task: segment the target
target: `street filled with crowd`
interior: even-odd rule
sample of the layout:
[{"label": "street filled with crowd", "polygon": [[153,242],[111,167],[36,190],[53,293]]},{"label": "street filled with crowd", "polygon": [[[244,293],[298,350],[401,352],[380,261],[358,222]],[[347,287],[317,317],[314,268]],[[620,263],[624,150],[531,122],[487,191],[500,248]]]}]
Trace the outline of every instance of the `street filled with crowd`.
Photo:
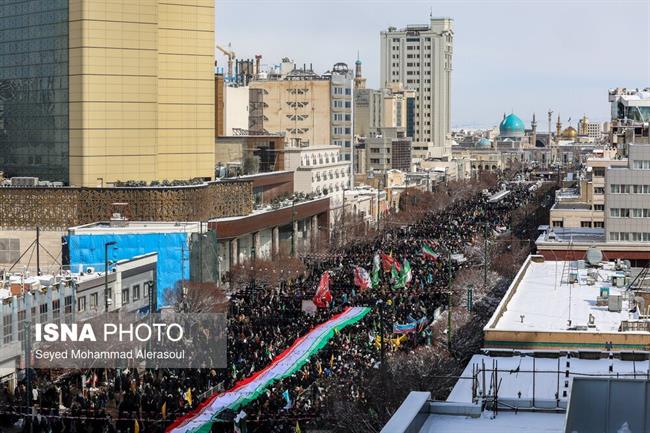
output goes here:
[{"label": "street filled with crowd", "polygon": [[[336,333],[329,343],[289,377],[273,384],[255,400],[242,407],[220,413],[211,430],[229,432],[242,427],[232,421],[241,419],[243,410],[248,431],[279,432],[301,431],[318,419],[327,403],[328,388],[322,384],[334,378],[350,400],[364,400],[364,377],[379,367],[386,350],[410,350],[417,346],[430,345],[435,338],[432,325],[447,305],[449,284],[460,270],[481,265],[469,252],[482,242],[483,236],[495,237],[499,232],[510,230],[512,212],[528,203],[533,196],[528,184],[509,184],[510,193],[498,202],[488,203],[489,195],[477,189],[469,197],[455,200],[451,192],[448,205],[439,210],[422,212],[412,224],[386,224],[375,236],[351,241],[325,254],[305,257],[306,273],[272,287],[253,282],[247,287],[229,292],[227,368],[202,369],[94,370],[76,371],[40,370],[31,373],[31,396],[23,373],[15,389],[0,385],[0,430],[53,433],[64,432],[163,432],[173,420],[192,412],[208,395],[229,389],[243,379],[262,369],[297,339],[348,306],[366,306],[373,309],[364,319]],[[328,282],[325,297],[314,298],[326,272]],[[305,301],[312,301],[321,308],[305,308]]]}]

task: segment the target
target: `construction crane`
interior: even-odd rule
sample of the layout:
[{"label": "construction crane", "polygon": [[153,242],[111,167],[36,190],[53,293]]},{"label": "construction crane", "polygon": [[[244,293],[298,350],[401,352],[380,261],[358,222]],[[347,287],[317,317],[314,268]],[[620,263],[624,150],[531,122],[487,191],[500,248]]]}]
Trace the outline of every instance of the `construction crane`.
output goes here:
[{"label": "construction crane", "polygon": [[228,49],[226,49],[217,44],[216,47],[221,52],[228,57],[228,79],[232,79],[233,75],[233,63],[236,57],[236,56],[235,52],[231,49],[231,45],[229,42],[228,47]]}]

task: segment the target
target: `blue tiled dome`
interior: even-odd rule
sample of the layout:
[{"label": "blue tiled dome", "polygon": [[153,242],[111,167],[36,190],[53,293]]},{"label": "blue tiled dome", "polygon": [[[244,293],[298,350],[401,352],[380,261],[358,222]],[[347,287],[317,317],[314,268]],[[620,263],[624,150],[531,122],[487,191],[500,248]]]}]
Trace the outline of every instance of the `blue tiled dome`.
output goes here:
[{"label": "blue tiled dome", "polygon": [[517,116],[513,114],[510,114],[503,119],[499,126],[500,132],[500,137],[523,137],[525,134],[525,126],[522,120]]},{"label": "blue tiled dome", "polygon": [[491,147],[492,143],[490,140],[484,137],[483,137],[476,143],[476,147]]}]

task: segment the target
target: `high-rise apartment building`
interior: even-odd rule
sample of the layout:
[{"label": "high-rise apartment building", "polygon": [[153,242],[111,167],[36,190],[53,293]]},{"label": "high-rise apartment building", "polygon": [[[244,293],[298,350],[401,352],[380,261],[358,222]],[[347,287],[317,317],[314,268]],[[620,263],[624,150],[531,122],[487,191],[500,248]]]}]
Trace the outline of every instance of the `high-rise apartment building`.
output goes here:
[{"label": "high-rise apartment building", "polygon": [[604,194],[606,242],[650,242],[650,182],[648,174],[650,170],[650,144],[628,144],[628,163],[626,167],[613,166],[606,169]]},{"label": "high-rise apartment building", "polygon": [[330,73],[331,87],[331,144],[341,148],[341,155],[344,161],[350,161],[352,156],[352,93],[353,80],[352,73],[345,63],[337,63]]},{"label": "high-rise apartment building", "polygon": [[214,174],[214,0],[30,0],[17,0],[0,4],[0,29],[2,36],[0,47],[0,170],[11,176],[34,176],[81,186],[92,186],[119,180],[185,179],[194,177],[211,178]]},{"label": "high-rise apartment building", "polygon": [[393,27],[381,33],[380,85],[386,89],[393,83],[402,83],[405,88],[415,91],[415,120],[412,138],[414,142],[430,142],[435,147],[442,147],[446,145],[447,136],[451,126],[450,118],[451,114],[450,94],[453,45],[453,20],[449,18],[431,18],[430,25],[411,25],[399,30]]}]

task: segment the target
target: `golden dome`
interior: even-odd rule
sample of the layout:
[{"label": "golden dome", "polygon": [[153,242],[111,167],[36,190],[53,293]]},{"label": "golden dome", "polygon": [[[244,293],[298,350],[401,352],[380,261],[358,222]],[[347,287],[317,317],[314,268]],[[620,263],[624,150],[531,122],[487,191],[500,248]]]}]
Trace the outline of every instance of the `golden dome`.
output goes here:
[{"label": "golden dome", "polygon": [[577,130],[571,126],[569,126],[562,131],[561,135],[563,139],[575,139],[577,136]]}]

